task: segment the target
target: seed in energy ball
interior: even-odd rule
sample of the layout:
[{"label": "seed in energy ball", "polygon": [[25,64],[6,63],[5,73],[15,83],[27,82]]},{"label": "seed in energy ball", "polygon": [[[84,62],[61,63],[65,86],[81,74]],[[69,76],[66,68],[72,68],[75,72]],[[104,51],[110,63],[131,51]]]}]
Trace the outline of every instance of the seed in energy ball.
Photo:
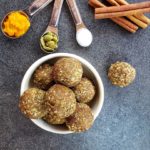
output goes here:
[{"label": "seed in energy ball", "polygon": [[88,79],[86,78],[82,78],[79,84],[74,87],[74,92],[78,101],[81,103],[87,103],[89,102],[94,98],[95,94],[95,87],[92,82]]},{"label": "seed in energy ball", "polygon": [[45,65],[41,65],[35,72],[33,76],[33,84],[37,87],[41,89],[46,90],[50,87],[50,83],[51,84],[53,80],[52,75],[52,66],[51,66],[48,64],[43,64]]},{"label": "seed in energy ball", "polygon": [[136,72],[135,68],[133,68],[130,64],[125,62],[121,62],[117,61],[117,62],[111,65],[108,72],[108,77],[114,86],[115,85],[121,87],[125,87],[132,83],[134,80],[136,76]]},{"label": "seed in energy ball", "polygon": [[37,88],[31,88],[27,90],[26,90],[20,98],[19,105],[19,107],[22,113],[27,117],[31,119],[39,119],[46,115],[47,111],[44,104],[44,99],[45,93],[44,91]]},{"label": "seed in energy ball", "polygon": [[74,112],[76,108],[76,100],[75,95],[72,90],[67,87],[64,86],[59,84],[56,84],[53,86],[46,92],[45,97],[45,105],[50,113],[52,112],[57,115],[57,116],[61,118],[65,118],[69,116],[73,113],[74,113]]},{"label": "seed in energy ball", "polygon": [[47,113],[49,114],[45,114],[47,115],[43,117],[43,121],[44,119],[48,124],[52,124],[57,125],[66,123],[65,122],[65,118],[61,118],[52,112]]},{"label": "seed in energy ball", "polygon": [[87,130],[92,126],[94,122],[94,118],[92,112],[90,108],[87,104],[81,103],[77,103],[76,110],[72,115],[67,118],[66,119],[66,124],[69,130],[76,132],[83,132]]},{"label": "seed in energy ball", "polygon": [[73,58],[62,58],[58,60],[54,65],[53,73],[53,77],[55,81],[60,83],[66,86],[71,87],[76,86],[81,80],[83,73],[83,69],[81,63],[77,60]]}]

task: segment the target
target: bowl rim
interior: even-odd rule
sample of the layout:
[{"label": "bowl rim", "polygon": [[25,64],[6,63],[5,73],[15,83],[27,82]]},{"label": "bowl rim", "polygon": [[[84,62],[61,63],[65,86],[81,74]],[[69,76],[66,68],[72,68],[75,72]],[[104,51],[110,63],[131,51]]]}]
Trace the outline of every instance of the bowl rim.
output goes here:
[{"label": "bowl rim", "polygon": [[[98,72],[97,71],[88,61],[81,57],[76,55],[77,54],[63,53],[53,53],[55,54],[50,54],[42,57],[33,63],[27,70],[23,78],[21,83],[20,96],[22,95],[25,90],[26,81],[32,76],[36,68],[45,62],[52,59],[59,57],[70,57],[74,58],[78,60],[83,64],[89,68],[95,77],[99,87],[100,97],[98,102],[98,106],[99,104],[97,111],[96,109],[96,113],[92,114],[94,115],[94,121],[97,118],[101,111],[104,101],[104,86],[102,82],[102,80]],[[55,129],[55,131],[47,129],[46,127],[41,125],[38,123],[38,119],[30,119],[32,122],[42,129],[46,130],[46,131],[58,134],[66,134],[75,133],[71,131],[56,131]]]}]

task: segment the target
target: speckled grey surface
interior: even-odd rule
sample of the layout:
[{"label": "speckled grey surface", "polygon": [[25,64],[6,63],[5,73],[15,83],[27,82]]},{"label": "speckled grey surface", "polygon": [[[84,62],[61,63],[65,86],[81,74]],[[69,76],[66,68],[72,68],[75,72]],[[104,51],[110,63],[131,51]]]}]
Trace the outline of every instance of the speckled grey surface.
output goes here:
[{"label": "speckled grey surface", "polygon": [[[40,50],[39,44],[38,44],[40,36],[46,27],[50,17],[50,13],[52,9],[52,5],[46,8],[33,19],[32,26],[26,36],[18,40],[13,41],[6,38],[0,33],[0,150],[83,150],[150,150],[150,27],[145,30],[140,30],[135,34],[131,34],[129,33],[112,22],[108,20],[94,21],[91,8],[87,4],[87,0],[78,1],[79,7],[84,20],[86,24],[91,30],[94,36],[94,43],[88,48],[82,48],[78,46],[75,40],[75,30],[73,22],[66,4],[64,4],[60,21],[60,46],[58,52],[65,52],[77,54],[92,63],[98,71],[102,78],[105,88],[105,102],[103,108],[92,129],[85,133],[68,135],[56,135],[42,130],[36,126],[29,120],[24,117],[20,112],[18,108],[18,102],[20,86],[21,81],[25,72],[32,63],[44,55]],[[137,77],[134,83],[130,86],[123,89],[112,86],[107,78],[107,69],[109,65],[118,60],[124,60],[132,64],[137,70]],[[25,8],[33,0],[0,0],[0,20],[8,11],[16,9]]]}]

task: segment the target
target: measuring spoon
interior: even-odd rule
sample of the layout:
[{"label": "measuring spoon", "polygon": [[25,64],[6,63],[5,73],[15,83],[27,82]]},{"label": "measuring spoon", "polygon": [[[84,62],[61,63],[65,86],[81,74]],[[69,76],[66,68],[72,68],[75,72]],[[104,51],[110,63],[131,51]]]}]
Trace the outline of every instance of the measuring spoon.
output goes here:
[{"label": "measuring spoon", "polygon": [[74,20],[74,22],[76,26],[76,39],[79,45],[83,47],[87,47],[90,46],[93,40],[93,38],[92,33],[88,30],[83,21],[81,17],[81,15],[79,11],[78,7],[76,3],[76,0],[66,0],[69,7],[71,13]]},{"label": "measuring spoon", "polygon": [[43,35],[41,36],[40,43],[41,48],[44,52],[49,53],[53,52],[58,46],[59,35],[58,34],[58,24],[59,20],[62,7],[64,0],[55,0],[53,9],[50,21],[48,26]]},{"label": "measuring spoon", "polygon": [[25,16],[26,16],[26,17],[31,23],[31,19],[32,17],[33,16],[38,12],[48,5],[49,3],[53,1],[54,0],[35,0],[29,7],[24,10],[12,11],[6,14],[3,19],[1,23],[1,30],[3,34],[7,37],[12,39],[16,39],[22,37],[24,34],[23,35],[19,37],[11,36],[7,35],[3,30],[4,23],[5,21],[11,13],[15,12],[19,12]]}]

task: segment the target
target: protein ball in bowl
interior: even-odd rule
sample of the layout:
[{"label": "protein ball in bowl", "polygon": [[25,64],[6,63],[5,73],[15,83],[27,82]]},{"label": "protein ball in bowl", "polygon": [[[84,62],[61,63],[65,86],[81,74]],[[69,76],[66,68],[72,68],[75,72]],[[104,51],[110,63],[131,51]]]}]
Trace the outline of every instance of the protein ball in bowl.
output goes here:
[{"label": "protein ball in bowl", "polygon": [[76,108],[76,100],[75,95],[72,90],[67,87],[64,86],[59,84],[56,84],[53,86],[46,92],[45,97],[45,104],[48,110],[48,112],[52,112],[57,115],[57,116],[61,118],[65,118],[69,116],[73,113],[74,113],[74,112]]},{"label": "protein ball in bowl", "polygon": [[34,86],[35,86],[41,89],[46,90],[48,89],[53,80],[52,75],[52,66],[51,66],[48,64],[44,64],[42,65],[39,67],[38,67],[34,73],[33,78],[33,82]]},{"label": "protein ball in bowl", "polygon": [[108,72],[108,77],[114,86],[115,85],[121,87],[125,87],[132,83],[134,80],[136,76],[136,72],[135,68],[133,68],[130,64],[125,62],[121,62],[117,61],[117,62],[111,65]]},{"label": "protein ball in bowl", "polygon": [[45,107],[44,102],[45,91],[41,90],[37,88],[31,88],[27,90],[26,90],[20,98],[19,105],[19,107],[22,113],[27,117],[33,119],[39,119],[46,115],[47,111]]},{"label": "protein ball in bowl", "polygon": [[92,112],[90,108],[87,104],[81,103],[77,103],[76,110],[73,114],[66,119],[66,124],[69,130],[76,132],[83,132],[87,130],[92,126],[94,122],[94,118]]},{"label": "protein ball in bowl", "polygon": [[62,58],[60,59],[54,64],[53,75],[55,81],[67,86],[70,87],[76,86],[81,80],[83,73],[83,69],[81,63],[77,60],[73,58],[69,58],[70,57],[66,58]]},{"label": "protein ball in bowl", "polygon": [[57,125],[64,124],[65,122],[65,118],[61,118],[52,112],[47,113],[49,114],[45,114],[47,115],[43,117],[43,121],[44,119],[47,123]]},{"label": "protein ball in bowl", "polygon": [[94,98],[95,94],[95,87],[92,82],[88,79],[86,78],[82,78],[79,84],[74,87],[74,92],[78,101],[78,102],[83,103],[87,103],[89,102]]}]

